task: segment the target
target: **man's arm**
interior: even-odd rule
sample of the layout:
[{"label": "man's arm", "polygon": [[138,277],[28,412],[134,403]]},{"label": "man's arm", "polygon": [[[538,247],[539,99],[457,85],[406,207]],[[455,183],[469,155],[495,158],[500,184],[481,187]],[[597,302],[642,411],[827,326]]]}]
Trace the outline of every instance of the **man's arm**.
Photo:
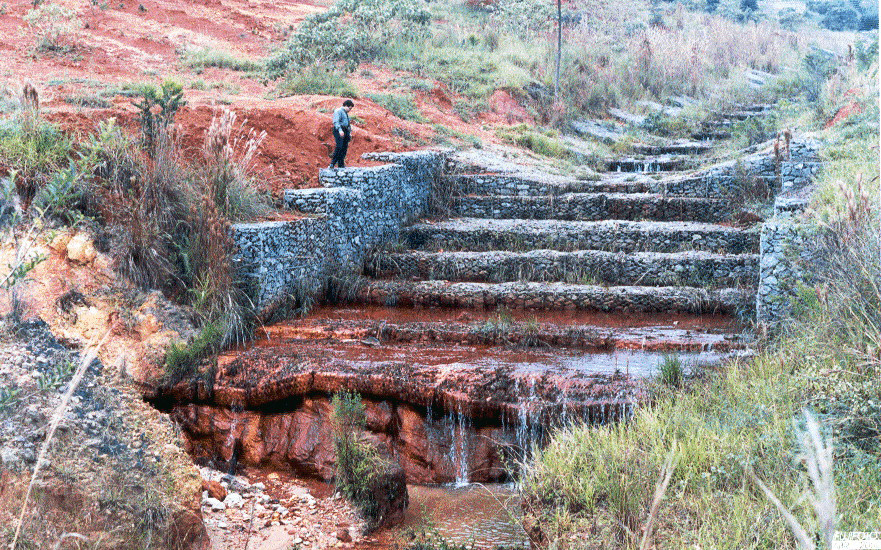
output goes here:
[{"label": "man's arm", "polygon": [[344,111],[340,107],[334,112],[333,121],[334,133],[338,136],[342,137],[343,115]]}]

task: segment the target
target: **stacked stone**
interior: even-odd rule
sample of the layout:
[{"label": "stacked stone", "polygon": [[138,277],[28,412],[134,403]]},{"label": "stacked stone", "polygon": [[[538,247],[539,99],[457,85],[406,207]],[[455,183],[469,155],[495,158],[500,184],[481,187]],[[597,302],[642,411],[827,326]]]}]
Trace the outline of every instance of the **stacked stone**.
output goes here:
[{"label": "stacked stone", "polygon": [[437,251],[469,250],[474,251],[550,249],[563,251],[582,250],[598,250],[614,252],[634,252],[650,250],[657,252],[677,252],[688,250],[715,252],[725,250],[733,254],[756,253],[759,249],[759,232],[742,230],[728,226],[700,223],[641,222],[614,220],[593,222],[548,220],[486,219],[474,218],[430,223],[418,223],[408,228],[405,234],[407,245],[414,249]]},{"label": "stacked stone", "polygon": [[569,193],[557,196],[506,196],[502,195],[461,197],[456,200],[455,211],[460,216],[485,218],[548,219],[591,221],[614,219],[624,220],[689,221],[716,222],[726,220],[730,215],[726,202],[722,199],[700,198],[684,196],[666,196],[644,193]]},{"label": "stacked stone", "polygon": [[238,224],[233,227],[233,236],[239,250],[236,260],[249,285],[256,308],[265,315],[295,297],[314,297],[326,288],[329,277],[360,273],[366,253],[383,242],[397,236],[403,224],[411,222],[425,213],[431,189],[446,161],[443,152],[421,151],[384,157],[393,160],[395,164],[373,167],[321,170],[320,177],[323,189],[286,190],[284,197],[285,207],[313,216],[291,221]]},{"label": "stacked stone", "polygon": [[488,309],[503,308],[513,309],[584,310],[637,312],[690,313],[714,312],[726,314],[746,314],[753,308],[755,294],[753,290],[733,288],[707,289],[690,287],[604,286],[557,283],[511,282],[498,284],[438,281],[382,281],[376,280],[366,287],[362,296],[364,300],[389,306],[425,306]]},{"label": "stacked stone", "polygon": [[787,200],[784,196],[775,201],[775,218],[763,224],[761,235],[761,258],[759,268],[759,280],[756,299],[757,321],[773,327],[791,315],[793,301],[799,286],[810,282],[810,277],[805,268],[811,261],[812,240],[811,233],[817,229],[799,217],[808,204],[804,199]]},{"label": "stacked stone", "polygon": [[753,254],[717,254],[693,251],[673,254],[649,252],[617,253],[593,250],[566,252],[551,250],[532,250],[524,252],[498,251],[453,253],[416,251],[378,255],[368,267],[367,275],[385,278],[402,278],[483,282],[545,281],[578,280],[593,284],[672,286],[681,285],[712,287],[725,286],[756,286],[758,274],[758,256]]}]

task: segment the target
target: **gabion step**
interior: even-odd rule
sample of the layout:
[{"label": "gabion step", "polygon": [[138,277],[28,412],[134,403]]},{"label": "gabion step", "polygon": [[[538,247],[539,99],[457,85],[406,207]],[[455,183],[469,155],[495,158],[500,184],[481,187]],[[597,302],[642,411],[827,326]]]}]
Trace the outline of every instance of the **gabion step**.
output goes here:
[{"label": "gabion step", "polygon": [[635,153],[641,155],[702,155],[712,150],[713,146],[707,143],[694,141],[694,142],[673,143],[661,145],[641,144],[634,144],[630,149]]},{"label": "gabion step", "polygon": [[[699,327],[680,328],[669,321],[661,324],[646,326],[613,326],[577,323],[567,324],[545,322],[533,312],[530,320],[515,319],[510,311],[480,317],[463,314],[461,310],[454,310],[455,318],[441,319],[408,320],[397,319],[393,316],[380,319],[355,319],[335,317],[314,317],[287,321],[263,328],[261,337],[269,339],[277,346],[292,343],[320,342],[328,340],[369,342],[372,346],[395,344],[445,344],[455,346],[549,347],[598,352],[609,352],[617,350],[674,351],[700,352],[705,351],[730,351],[744,349],[749,341],[748,335],[728,330]],[[434,310],[418,310],[423,314]]]},{"label": "gabion step", "polygon": [[720,222],[727,220],[730,216],[728,201],[721,199],[668,196],[648,193],[569,193],[564,195],[544,197],[524,196],[470,196],[454,198],[453,210],[456,215],[465,217],[575,220],[587,221],[610,220],[635,220]]},{"label": "gabion step", "polygon": [[606,160],[606,170],[610,172],[625,172],[648,173],[679,171],[689,170],[696,166],[694,158],[690,156],[682,155],[657,155],[659,156],[637,157],[625,157],[610,159]]},{"label": "gabion step", "polygon": [[435,252],[411,251],[400,253],[379,253],[368,259],[366,275],[383,278],[442,280],[465,282],[508,282],[521,281],[654,286],[689,286],[710,287],[743,286],[756,287],[758,271],[758,256],[753,254],[727,255],[702,252],[670,253],[643,252],[631,253],[616,253],[592,250],[565,252],[550,250],[535,250],[526,252],[493,251],[481,252]]},{"label": "gabion step", "polygon": [[732,254],[756,253],[759,249],[759,233],[726,226],[691,222],[580,221],[462,218],[433,223],[418,223],[405,230],[404,239],[408,248],[435,251],[471,250],[476,251],[500,250],[521,251],[535,249],[552,249],[566,251],[591,249],[618,252],[650,251],[659,252],[676,252],[693,250]]},{"label": "gabion step", "polygon": [[446,176],[459,194],[466,195],[532,196],[540,196],[559,195],[569,193],[592,193],[603,192],[624,193],[645,192],[650,189],[645,182],[631,182],[619,180],[601,180],[595,181],[560,178],[541,179],[530,175],[466,174]]},{"label": "gabion step", "polygon": [[362,283],[351,295],[362,302],[391,306],[411,305],[468,308],[485,308],[583,310],[613,311],[714,313],[747,315],[755,310],[755,291],[737,288],[708,289],[690,287],[602,286],[559,283],[519,282],[497,283],[471,283],[440,281],[401,281],[369,280]]},{"label": "gabion step", "polygon": [[731,132],[723,131],[704,130],[693,133],[690,137],[693,139],[708,142],[720,140],[725,140],[731,138],[732,136]]}]

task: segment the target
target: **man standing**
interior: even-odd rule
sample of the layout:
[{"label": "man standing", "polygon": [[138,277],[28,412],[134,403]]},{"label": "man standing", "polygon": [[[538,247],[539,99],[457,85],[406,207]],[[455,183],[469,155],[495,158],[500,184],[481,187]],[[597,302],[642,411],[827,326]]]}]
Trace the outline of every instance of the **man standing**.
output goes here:
[{"label": "man standing", "polygon": [[335,111],[333,117],[333,131],[335,142],[335,148],[329,168],[334,168],[335,164],[340,168],[344,168],[348,145],[351,138],[349,112],[355,104],[351,99],[346,99],[342,106]]}]

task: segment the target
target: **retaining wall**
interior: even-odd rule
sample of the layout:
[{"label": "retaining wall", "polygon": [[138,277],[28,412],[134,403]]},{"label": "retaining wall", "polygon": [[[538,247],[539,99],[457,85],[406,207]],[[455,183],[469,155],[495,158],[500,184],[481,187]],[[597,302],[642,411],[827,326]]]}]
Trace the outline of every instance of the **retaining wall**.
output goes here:
[{"label": "retaining wall", "polygon": [[801,217],[808,204],[806,199],[790,199],[780,196],[775,203],[775,216],[763,224],[760,241],[759,281],[756,300],[757,321],[773,328],[788,317],[792,311],[792,302],[798,291],[800,285],[809,283],[810,277],[804,268],[809,264],[813,252],[811,234],[816,229]]},{"label": "retaining wall", "polygon": [[265,317],[284,304],[316,295],[326,287],[331,275],[360,274],[365,256],[371,248],[397,236],[402,226],[425,214],[433,182],[447,161],[444,153],[432,151],[419,151],[410,153],[364,155],[369,159],[391,162],[383,166],[321,170],[319,177],[322,188],[285,191],[284,199],[285,207],[309,215],[300,220],[239,224],[233,226],[233,237],[239,250],[236,261],[249,286],[256,309]]},{"label": "retaining wall", "polygon": [[759,281],[756,299],[756,315],[759,322],[771,328],[775,327],[791,315],[793,299],[797,294],[800,285],[811,284],[810,265],[814,252],[814,236],[818,228],[803,216],[810,201],[811,192],[806,188],[819,172],[821,165],[818,156],[819,144],[815,141],[793,142],[791,166],[782,168],[782,192],[775,200],[773,217],[762,225],[760,241]]}]

